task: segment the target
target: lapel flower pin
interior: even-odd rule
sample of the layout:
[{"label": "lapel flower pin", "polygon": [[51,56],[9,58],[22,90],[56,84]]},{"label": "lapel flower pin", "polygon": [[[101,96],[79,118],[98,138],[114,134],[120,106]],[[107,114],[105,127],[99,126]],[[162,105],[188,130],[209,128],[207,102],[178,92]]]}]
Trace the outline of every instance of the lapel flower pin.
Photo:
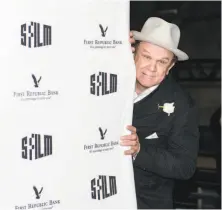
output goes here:
[{"label": "lapel flower pin", "polygon": [[164,105],[163,106],[159,106],[159,103],[158,105],[158,109],[161,108],[162,108],[164,112],[168,114],[169,117],[170,115],[170,114],[174,112],[175,106],[174,107],[174,102],[172,103],[164,103]]}]

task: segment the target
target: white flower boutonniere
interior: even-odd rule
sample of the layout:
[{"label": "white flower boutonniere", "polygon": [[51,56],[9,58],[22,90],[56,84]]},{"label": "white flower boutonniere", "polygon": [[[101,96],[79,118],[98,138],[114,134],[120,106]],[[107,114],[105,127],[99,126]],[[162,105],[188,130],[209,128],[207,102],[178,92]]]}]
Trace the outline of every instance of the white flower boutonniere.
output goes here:
[{"label": "white flower boutonniere", "polygon": [[174,102],[172,103],[164,103],[164,105],[163,106],[159,106],[159,103],[158,105],[158,109],[161,108],[163,108],[163,111],[168,114],[169,117],[170,115],[170,114],[174,112],[175,106],[174,107]]}]

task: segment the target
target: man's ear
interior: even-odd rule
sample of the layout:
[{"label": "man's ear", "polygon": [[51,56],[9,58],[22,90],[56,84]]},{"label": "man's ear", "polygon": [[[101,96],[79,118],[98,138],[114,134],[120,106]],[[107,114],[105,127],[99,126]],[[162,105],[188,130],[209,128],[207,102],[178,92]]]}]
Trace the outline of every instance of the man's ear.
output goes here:
[{"label": "man's ear", "polygon": [[175,62],[173,62],[168,68],[166,74],[167,76],[169,73],[169,72],[175,64]]}]

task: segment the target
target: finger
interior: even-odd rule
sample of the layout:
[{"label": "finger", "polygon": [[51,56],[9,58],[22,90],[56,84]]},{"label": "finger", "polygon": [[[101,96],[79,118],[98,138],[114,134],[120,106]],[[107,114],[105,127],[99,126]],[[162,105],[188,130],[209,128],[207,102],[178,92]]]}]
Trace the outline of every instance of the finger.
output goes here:
[{"label": "finger", "polygon": [[130,141],[124,140],[126,141],[120,141],[120,145],[123,146],[135,146],[139,143],[136,141]]},{"label": "finger", "polygon": [[130,36],[129,38],[130,42],[135,42],[135,40],[133,36]]},{"label": "finger", "polygon": [[135,40],[131,38],[130,37],[129,41],[132,47],[133,44],[135,44]]},{"label": "finger", "polygon": [[124,140],[136,140],[137,138],[137,137],[136,133],[134,133],[132,134],[123,136],[119,139]]},{"label": "finger", "polygon": [[133,38],[133,32],[131,30],[129,34],[131,38],[132,36]]},{"label": "finger", "polygon": [[128,124],[127,129],[133,133],[136,133],[136,128],[133,126],[129,125]]},{"label": "finger", "polygon": [[134,37],[130,37],[130,39],[129,37],[130,43],[135,43],[135,41]]},{"label": "finger", "polygon": [[136,151],[132,149],[124,151],[124,154],[127,155],[131,155],[135,154]]}]

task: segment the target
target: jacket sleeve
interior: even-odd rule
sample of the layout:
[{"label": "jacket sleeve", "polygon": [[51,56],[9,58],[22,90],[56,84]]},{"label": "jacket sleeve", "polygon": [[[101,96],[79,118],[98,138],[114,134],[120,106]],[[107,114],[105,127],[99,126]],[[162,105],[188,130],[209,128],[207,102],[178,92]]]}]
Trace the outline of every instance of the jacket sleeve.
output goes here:
[{"label": "jacket sleeve", "polygon": [[174,125],[173,126],[168,137],[168,149],[161,148],[157,148],[151,145],[147,148],[141,148],[139,153],[138,153],[134,162],[134,165],[141,167],[143,170],[155,173],[159,175],[167,178],[182,179],[189,179],[194,174],[196,167],[196,161],[198,153],[199,143],[199,134],[198,123],[197,110],[195,106],[187,108],[186,112],[179,115],[175,117]]}]

